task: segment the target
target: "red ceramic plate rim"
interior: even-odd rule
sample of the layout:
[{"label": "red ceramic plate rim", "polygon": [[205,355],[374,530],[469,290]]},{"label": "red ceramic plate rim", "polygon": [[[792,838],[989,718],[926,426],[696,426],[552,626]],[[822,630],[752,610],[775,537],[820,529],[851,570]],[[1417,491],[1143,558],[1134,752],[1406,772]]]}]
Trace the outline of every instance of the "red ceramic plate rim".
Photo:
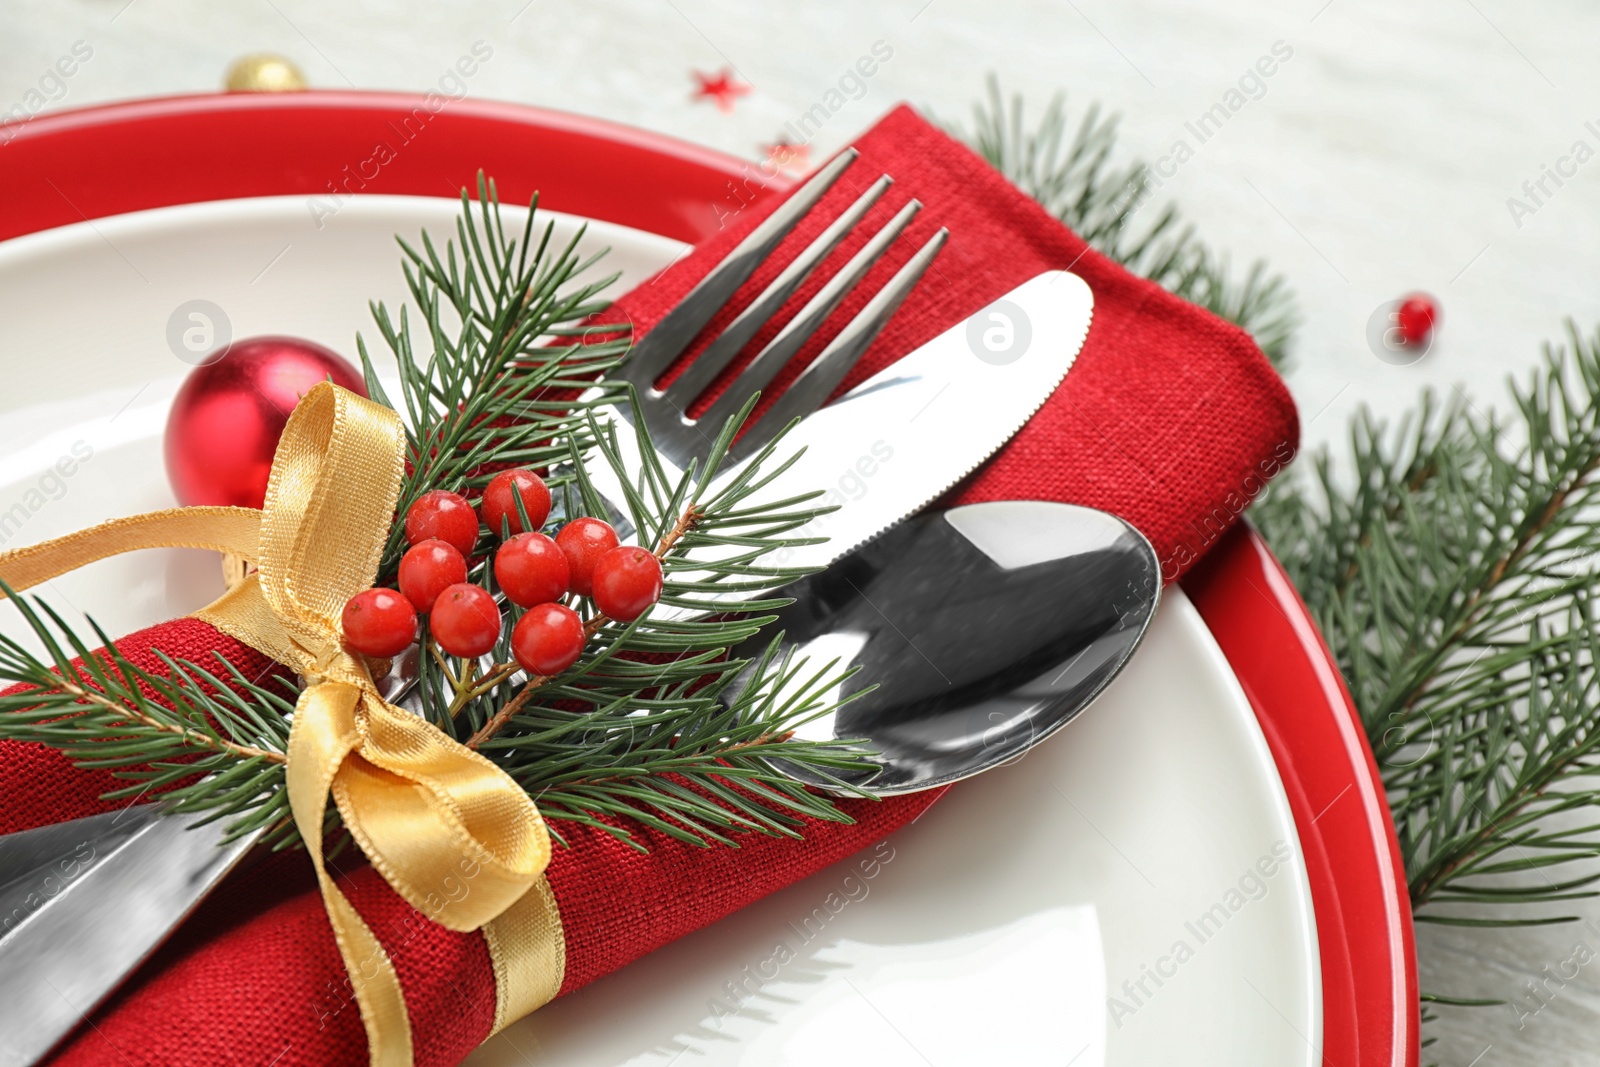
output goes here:
[{"label": "red ceramic plate rim", "polygon": [[1253,705],[1283,782],[1308,866],[1323,975],[1324,1067],[1416,1067],[1420,1054],[1416,961],[1407,883],[1381,780],[1357,712],[1328,649],[1295,588],[1260,536],[1242,522],[1225,536],[1182,581]]},{"label": "red ceramic plate rim", "polygon": [[[509,104],[385,93],[310,92],[192,96],[129,102],[51,114],[0,129],[0,240],[104,216],[192,202],[274,195],[332,198],[376,194],[455,196],[482,170],[495,177],[503,200],[523,203],[537,191],[545,208],[614,222],[692,243],[712,234],[731,213],[789,186],[755,165],[673,139],[589,118]],[[1323,996],[1323,1062],[1330,1067],[1415,1067],[1419,1056],[1415,951],[1403,868],[1375,762],[1343,681],[1295,589],[1258,535],[1243,524],[1221,540],[1183,583],[1251,700],[1283,780],[1308,866],[1320,948]]]}]

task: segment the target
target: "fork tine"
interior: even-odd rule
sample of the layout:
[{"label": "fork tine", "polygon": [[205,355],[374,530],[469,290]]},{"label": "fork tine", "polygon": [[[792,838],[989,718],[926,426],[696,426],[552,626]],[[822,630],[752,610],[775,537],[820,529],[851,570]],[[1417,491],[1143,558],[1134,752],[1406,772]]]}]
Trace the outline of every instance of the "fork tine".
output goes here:
[{"label": "fork tine", "polygon": [[652,388],[655,380],[684,351],[718,310],[722,307],[860,154],[849,147],[809,180],[755,229],[684,297],[661,321],[634,345],[629,355],[613,373],[613,377],[631,382],[642,389]]},{"label": "fork tine", "polygon": [[764,388],[817,331],[836,307],[906,227],[921,208],[920,201],[911,200],[812,298],[712,404],[699,421],[719,429],[725,421],[739,410],[752,395]]},{"label": "fork tine", "polygon": [[729,455],[730,462],[738,462],[767,445],[796,418],[803,417],[820,408],[893,316],[947,241],[949,230],[942,227],[895,275],[840,332],[767,411],[733,446]]},{"label": "fork tine", "polygon": [[737,355],[763,325],[772,319],[803,282],[855,227],[893,182],[884,174],[794,260],[684,371],[666,390],[666,400],[680,410],[686,410]]}]

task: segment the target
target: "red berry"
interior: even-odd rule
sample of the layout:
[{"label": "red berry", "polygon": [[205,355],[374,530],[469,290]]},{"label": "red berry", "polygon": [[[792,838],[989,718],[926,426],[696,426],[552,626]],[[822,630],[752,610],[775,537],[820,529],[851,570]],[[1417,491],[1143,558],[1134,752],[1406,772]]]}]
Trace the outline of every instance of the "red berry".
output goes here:
[{"label": "red berry", "polygon": [[592,577],[596,563],[605,554],[618,546],[619,540],[613,528],[605,522],[595,518],[581,517],[566,524],[557,534],[556,542],[568,560],[570,571],[570,589],[584,597],[592,593]]},{"label": "red berry", "polygon": [[567,592],[569,583],[569,563],[556,542],[542,533],[533,532],[520,534],[502,544],[495,555],[494,570],[497,583],[513,603],[525,607],[556,601]]},{"label": "red berry", "polygon": [[399,654],[415,640],[417,625],[416,611],[409,600],[396,591],[375,587],[358,594],[348,600],[342,611],[342,627],[346,646],[355,652],[374,657],[389,657]]},{"label": "red berry", "polygon": [[529,471],[520,469],[504,471],[495,475],[484,492],[481,505],[484,520],[492,535],[501,537],[505,522],[513,535],[525,531],[515,501],[515,495],[520,495],[533,530],[542,529],[551,507],[551,495],[544,481],[537,475]]},{"label": "red berry", "polygon": [[592,578],[594,603],[603,614],[622,622],[632,622],[659,600],[663,585],[663,574],[659,561],[649,552],[637,546],[624,546],[610,550],[596,563]]},{"label": "red berry", "polygon": [[1437,309],[1432,299],[1424,294],[1413,294],[1402,303],[1397,313],[1397,324],[1404,343],[1408,345],[1419,345],[1427,340],[1434,326],[1437,315]]},{"label": "red berry", "polygon": [[493,649],[501,634],[501,616],[494,598],[481,586],[460,582],[445,589],[435,602],[430,620],[431,634],[445,652],[458,657],[479,657]]},{"label": "red berry", "polygon": [[479,524],[477,515],[467,500],[458,494],[443,490],[432,490],[419,497],[407,512],[405,524],[407,542],[414,545],[431,538],[442,540],[454,547],[465,557],[471,554],[478,538]]},{"label": "red berry", "polygon": [[547,603],[533,607],[523,615],[514,628],[511,640],[512,653],[518,664],[532,674],[549,676],[558,674],[572,665],[581,655],[585,642],[584,627],[576,613],[564,605]]},{"label": "red berry", "polygon": [[442,540],[435,538],[419,542],[405,553],[399,565],[398,578],[400,589],[419,613],[429,613],[439,595],[449,586],[467,581],[467,565],[464,556],[452,545]]}]

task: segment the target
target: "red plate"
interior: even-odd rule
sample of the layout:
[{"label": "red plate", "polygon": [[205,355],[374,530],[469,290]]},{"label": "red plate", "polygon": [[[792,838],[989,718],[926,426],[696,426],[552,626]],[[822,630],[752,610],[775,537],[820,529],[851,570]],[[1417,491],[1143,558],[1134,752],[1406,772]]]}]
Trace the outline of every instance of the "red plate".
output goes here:
[{"label": "red plate", "polygon": [[[694,242],[708,235],[730,209],[781,190],[778,182],[763,189],[755,166],[668,138],[584,118],[506,104],[458,101],[432,113],[409,94],[316,93],[190,97],[120,104],[46,116],[7,130],[0,148],[0,239],[115,214],[201,201],[289,194],[392,194],[452,197],[482,169],[496,176],[503,200],[526,201],[538,188],[543,206]],[[1183,583],[1242,684],[1274,755],[1299,832],[1310,878],[1322,961],[1324,1063],[1332,1067],[1415,1067],[1419,1054],[1415,955],[1405,879],[1381,783],[1357,715],[1323,641],[1283,571],[1256,533],[1243,526],[1224,538]],[[356,148],[400,136],[407,149],[377,167]]]}]

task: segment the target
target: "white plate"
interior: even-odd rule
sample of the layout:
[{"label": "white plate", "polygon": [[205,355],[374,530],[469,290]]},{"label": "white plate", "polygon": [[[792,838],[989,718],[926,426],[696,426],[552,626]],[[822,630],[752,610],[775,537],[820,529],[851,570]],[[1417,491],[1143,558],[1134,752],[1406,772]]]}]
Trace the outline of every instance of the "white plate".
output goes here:
[{"label": "white plate", "polygon": [[[543,1009],[489,1042],[469,1062],[487,1065],[745,1064],[916,1065],[1318,1065],[1321,1057],[1319,966],[1307,878],[1283,789],[1250,706],[1197,612],[1172,588],[1138,658],[1091,711],[1020,762],[959,786],[915,824],[878,845]],[[270,332],[306,336],[353,356],[357,329],[374,338],[365,302],[404,295],[393,236],[428,228],[440,240],[450,233],[456,205],[448,199],[357,197],[318,230],[302,199],[285,197],[183,206],[99,220],[0,243],[0,545],[16,548],[108,518],[171,505],[159,445],[166,408],[187,367],[167,346],[167,318],[180,303],[203,298],[225,309],[235,338]],[[86,610],[116,634],[196,609],[222,588],[214,557],[175,550],[109,559],[51,583],[43,593],[63,610]],[[682,253],[676,241],[595,222],[588,242],[609,247],[624,289]],[[17,636],[21,624],[7,611],[0,629]]]}]

